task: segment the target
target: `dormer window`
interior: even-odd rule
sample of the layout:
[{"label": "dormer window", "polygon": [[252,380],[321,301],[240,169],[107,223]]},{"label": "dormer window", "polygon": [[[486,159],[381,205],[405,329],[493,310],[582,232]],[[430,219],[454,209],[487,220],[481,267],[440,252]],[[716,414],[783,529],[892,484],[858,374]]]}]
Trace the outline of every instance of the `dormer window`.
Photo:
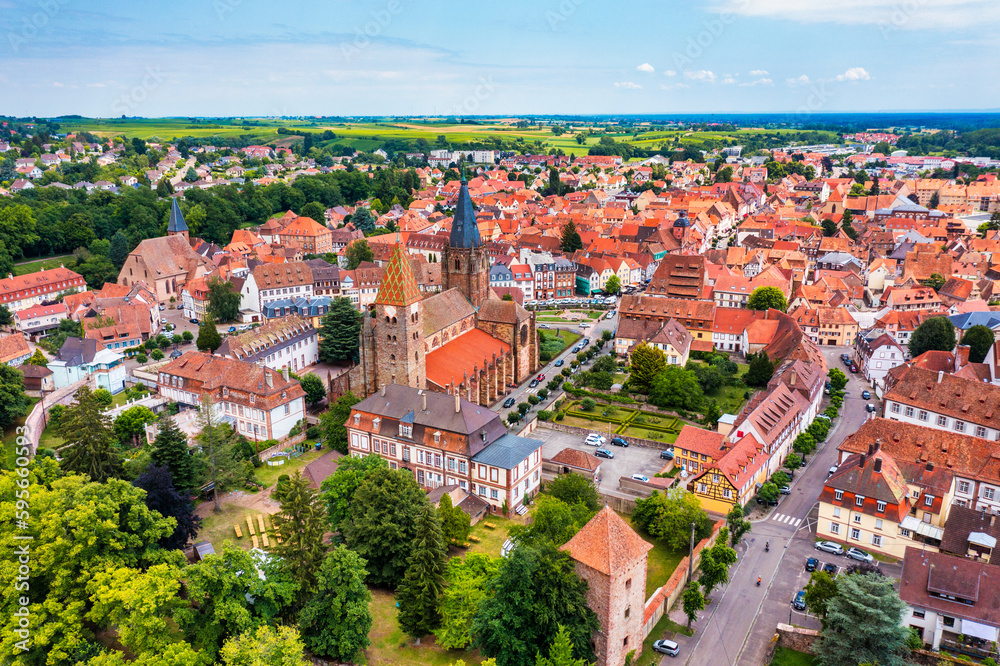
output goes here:
[{"label": "dormer window", "polygon": [[408,424],[400,423],[399,426],[399,436],[410,439],[412,438],[412,425]]},{"label": "dormer window", "polygon": [[436,443],[440,443],[441,433],[440,431],[436,431],[433,436],[435,444]]},{"label": "dormer window", "polygon": [[861,496],[856,496],[855,502],[857,507],[862,507],[864,503],[865,497]]},{"label": "dormer window", "polygon": [[844,492],[845,491],[837,489],[839,490],[835,490],[835,499],[839,501],[843,499]]},{"label": "dormer window", "polygon": [[361,414],[359,413],[355,413],[354,416],[355,425],[359,425],[360,423]]},{"label": "dormer window", "polygon": [[927,494],[929,495],[925,495],[925,505],[928,506],[933,506],[934,496]]},{"label": "dormer window", "polygon": [[375,417],[372,423],[373,427],[377,430],[378,429],[380,425],[381,419],[380,417]]}]

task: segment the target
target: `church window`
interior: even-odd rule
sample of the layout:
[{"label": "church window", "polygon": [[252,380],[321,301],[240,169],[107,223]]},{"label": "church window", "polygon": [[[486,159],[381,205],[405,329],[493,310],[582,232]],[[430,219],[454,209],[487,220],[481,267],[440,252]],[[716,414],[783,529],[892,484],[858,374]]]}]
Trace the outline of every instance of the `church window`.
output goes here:
[{"label": "church window", "polygon": [[385,319],[387,324],[390,323],[390,319],[387,315]]},{"label": "church window", "polygon": [[419,361],[419,351],[415,352],[415,360],[418,361]]},{"label": "church window", "polygon": [[397,323],[397,318],[393,316],[391,324],[396,325]]}]

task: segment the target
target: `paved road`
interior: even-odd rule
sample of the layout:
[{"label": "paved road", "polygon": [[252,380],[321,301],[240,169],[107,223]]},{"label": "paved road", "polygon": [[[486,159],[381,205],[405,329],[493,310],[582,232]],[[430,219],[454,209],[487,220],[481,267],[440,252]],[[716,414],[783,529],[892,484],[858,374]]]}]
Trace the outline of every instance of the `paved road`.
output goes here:
[{"label": "paved road", "polygon": [[196,163],[196,159],[192,156],[187,159],[184,165],[177,170],[175,176],[169,179],[169,182],[174,186],[178,185],[183,179],[189,168],[194,167]]},{"label": "paved road", "polygon": [[[859,394],[867,387],[862,377],[848,373],[849,380],[843,412],[824,444],[811,457],[805,470],[800,470],[791,486],[792,490],[765,519],[757,521],[738,548],[739,560],[732,570],[730,584],[714,592],[712,603],[698,621],[694,637],[676,636],[672,638],[680,644],[688,666],[715,666],[723,664],[761,664],[768,644],[778,622],[788,622],[791,598],[809,579],[801,576],[806,558],[816,553],[813,547],[816,502],[829,468],[837,461],[836,449],[846,436],[856,431],[868,416]],[[850,350],[842,347],[823,347],[823,351],[829,366],[843,368],[838,356]],[[796,625],[818,626],[814,619],[798,614],[793,619]],[[764,541],[770,541],[770,553],[764,550]],[[758,575],[763,580],[760,588],[754,584]],[[841,558],[835,558],[842,567],[849,563]],[[677,664],[664,657],[660,664]]]}]

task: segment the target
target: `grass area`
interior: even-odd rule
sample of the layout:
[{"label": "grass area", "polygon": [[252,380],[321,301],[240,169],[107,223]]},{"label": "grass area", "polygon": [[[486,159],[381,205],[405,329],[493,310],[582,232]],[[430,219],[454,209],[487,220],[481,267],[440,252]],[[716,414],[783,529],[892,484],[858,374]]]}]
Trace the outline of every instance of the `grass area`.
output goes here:
[{"label": "grass area", "polygon": [[3,431],[2,448],[2,455],[0,455],[0,467],[7,469],[13,469],[16,456],[17,427],[23,426],[28,414],[30,414],[36,403],[39,402],[40,398],[28,397],[29,402],[27,411],[25,417],[17,418],[8,428]]},{"label": "grass area", "polygon": [[453,650],[445,650],[435,644],[432,636],[425,637],[420,646],[414,646],[411,638],[400,629],[397,618],[398,614],[394,596],[386,590],[373,589],[370,608],[373,618],[373,624],[369,633],[370,645],[364,654],[365,658],[364,663],[374,665],[415,666],[447,666],[459,660],[463,661],[469,666],[478,665],[482,661],[477,651]]},{"label": "grass area", "polygon": [[265,463],[259,468],[255,469],[255,476],[258,482],[262,484],[266,489],[276,484],[278,477],[285,473],[291,476],[297,471],[301,470],[308,464],[314,460],[329,452],[327,448],[320,451],[315,451],[311,440],[307,440],[303,443],[312,449],[295,458],[291,458],[280,466],[269,466]]},{"label": "grass area", "polygon": [[679,433],[665,433],[648,430],[640,426],[627,426],[622,434],[628,436],[654,440],[672,444],[676,441]]},{"label": "grass area", "polygon": [[[508,535],[510,527],[515,524],[524,524],[526,520],[522,517],[508,519],[501,517],[487,516],[472,528],[471,535],[480,539],[479,543],[470,541],[469,549],[460,550],[456,553],[460,556],[466,553],[480,553],[495,557],[500,555],[501,548]],[[490,530],[483,525],[488,522],[495,525],[495,529]]]},{"label": "grass area", "polygon": [[[221,505],[223,510],[219,513],[210,513],[204,520],[198,535],[198,540],[206,540],[212,543],[217,553],[222,551],[223,544],[228,541],[246,550],[252,548],[252,539],[248,533],[246,521],[248,516],[253,517],[255,534],[258,530],[256,517],[261,512],[230,503]],[[240,524],[243,538],[236,538],[234,526]],[[266,518],[266,526],[270,528],[270,519]],[[211,498],[206,503],[212,504]]]},{"label": "grass area", "polygon": [[642,645],[642,659],[639,663],[644,663],[646,658],[649,657],[653,659],[652,663],[656,663],[658,655],[652,651],[652,646],[655,641],[663,639],[673,640],[677,634],[682,634],[686,636],[693,636],[693,630],[688,630],[686,626],[678,624],[669,618],[669,612],[665,612],[661,618],[649,633]]},{"label": "grass area", "polygon": [[14,275],[19,276],[31,273],[58,268],[65,263],[68,259],[72,258],[72,255],[60,255],[51,257],[32,260],[21,263],[15,264],[14,269]]},{"label": "grass area", "polygon": [[773,658],[771,662],[771,666],[813,666],[819,662],[811,655],[779,646],[776,650]]},{"label": "grass area", "polygon": [[39,442],[39,447],[44,448],[57,449],[64,445],[64,440],[60,437],[59,437],[55,427],[49,426],[42,433]]},{"label": "grass area", "polygon": [[632,523],[631,517],[623,514],[619,514],[644,540],[653,545],[653,549],[649,551],[647,569],[646,594],[647,599],[652,595],[654,591],[666,583],[685,555],[687,551],[679,552],[670,551],[665,544],[651,537],[642,530]]},{"label": "grass area", "polygon": [[[738,414],[740,410],[746,402],[744,396],[748,389],[741,387],[725,386],[713,393],[707,396],[716,401],[721,412],[725,414]],[[751,396],[753,392],[751,389]]]}]

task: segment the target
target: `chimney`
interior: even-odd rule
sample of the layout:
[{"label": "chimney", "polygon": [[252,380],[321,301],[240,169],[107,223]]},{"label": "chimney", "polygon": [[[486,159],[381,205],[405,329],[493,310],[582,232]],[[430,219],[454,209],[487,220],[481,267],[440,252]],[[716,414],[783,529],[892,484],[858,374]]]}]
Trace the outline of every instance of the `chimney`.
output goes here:
[{"label": "chimney", "polygon": [[790,377],[789,384],[790,387],[794,387],[796,382],[796,372],[793,368],[790,373]]},{"label": "chimney", "polygon": [[290,381],[290,372],[288,367],[287,366],[284,368],[283,375],[286,382]]},{"label": "chimney", "polygon": [[455,398],[455,413],[460,413],[461,409],[461,400],[460,393],[456,391],[454,398]]},{"label": "chimney", "polygon": [[384,383],[381,388],[381,396],[384,397],[385,397],[386,393],[386,386]]},{"label": "chimney", "polygon": [[422,394],[422,411],[426,412],[427,410],[427,398],[426,394]]},{"label": "chimney", "polygon": [[882,457],[877,457],[874,461],[873,471],[880,474],[882,465]]},{"label": "chimney", "polygon": [[265,370],[265,380],[269,388],[273,388],[273,375]]},{"label": "chimney", "polygon": [[939,371],[938,374],[937,383],[939,384],[943,381],[944,371]]},{"label": "chimney", "polygon": [[859,457],[859,462],[858,466],[859,468],[863,468],[867,460],[867,455],[863,454]]},{"label": "chimney", "polygon": [[874,454],[875,450],[875,445],[873,444],[869,444],[867,456],[868,455],[870,456]]},{"label": "chimney", "polygon": [[931,472],[935,471],[934,470],[934,464],[932,461],[928,461],[926,465],[926,471]]}]

